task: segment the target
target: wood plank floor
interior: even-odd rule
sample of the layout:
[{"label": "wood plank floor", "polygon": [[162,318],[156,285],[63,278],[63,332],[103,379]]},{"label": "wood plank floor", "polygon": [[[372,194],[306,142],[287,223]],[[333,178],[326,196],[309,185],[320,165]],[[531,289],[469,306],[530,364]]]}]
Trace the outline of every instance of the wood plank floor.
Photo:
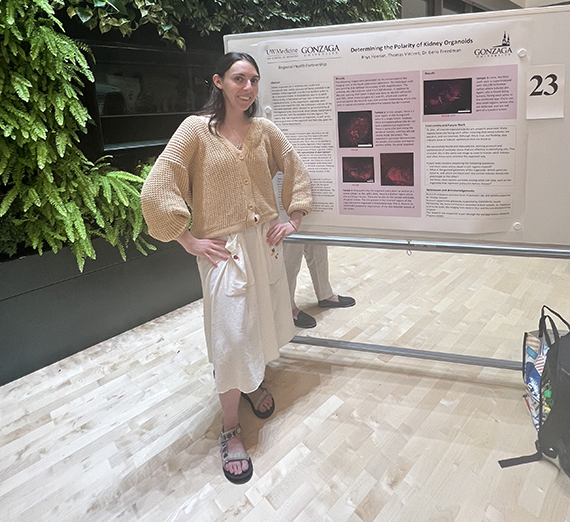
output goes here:
[{"label": "wood plank floor", "polygon": [[[230,484],[221,473],[217,440],[222,412],[213,390],[211,366],[207,363],[199,301],[0,388],[0,521],[146,521],[151,522],[282,521],[310,522],[435,521],[570,521],[570,479],[547,461],[501,470],[497,460],[534,452],[535,432],[522,400],[523,386],[519,372],[291,344],[282,349],[282,357],[268,368],[267,382],[277,401],[276,415],[265,422],[255,418],[245,403],[240,408],[245,443],[254,463],[255,477],[243,487]],[[520,360],[523,331],[536,329],[541,304],[546,303],[570,318],[570,265],[568,261],[471,255],[405,252],[336,247],[329,249],[334,290],[357,299],[357,307],[341,310],[319,310],[315,304],[306,269],[300,275],[297,304],[318,318],[318,327],[298,334],[394,346]]]}]

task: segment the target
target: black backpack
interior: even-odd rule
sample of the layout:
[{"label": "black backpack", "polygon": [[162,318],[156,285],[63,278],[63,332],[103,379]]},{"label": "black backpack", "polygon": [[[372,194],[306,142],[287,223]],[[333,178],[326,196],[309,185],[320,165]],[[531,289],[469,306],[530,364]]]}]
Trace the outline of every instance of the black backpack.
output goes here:
[{"label": "black backpack", "polygon": [[[543,455],[554,461],[570,476],[570,324],[557,312],[545,305],[542,307],[538,332],[527,332],[524,337],[523,350],[523,377],[527,390],[524,397],[538,432],[538,437],[535,445],[537,452],[532,455],[518,457],[499,461],[500,466],[504,468],[541,460]],[[569,331],[561,336],[552,317],[546,313],[546,310],[560,319]]]}]

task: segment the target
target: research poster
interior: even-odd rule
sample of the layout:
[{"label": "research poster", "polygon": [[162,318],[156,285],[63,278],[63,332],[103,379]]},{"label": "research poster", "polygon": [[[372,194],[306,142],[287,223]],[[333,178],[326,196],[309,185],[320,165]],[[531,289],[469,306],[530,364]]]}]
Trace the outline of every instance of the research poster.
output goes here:
[{"label": "research poster", "polygon": [[490,22],[343,35],[263,41],[260,45],[264,111],[284,132],[310,170],[314,200],[314,214],[306,219],[339,226],[444,232],[477,233],[506,231],[524,218],[526,135],[525,90],[525,68],[530,52],[528,39],[531,21]]}]

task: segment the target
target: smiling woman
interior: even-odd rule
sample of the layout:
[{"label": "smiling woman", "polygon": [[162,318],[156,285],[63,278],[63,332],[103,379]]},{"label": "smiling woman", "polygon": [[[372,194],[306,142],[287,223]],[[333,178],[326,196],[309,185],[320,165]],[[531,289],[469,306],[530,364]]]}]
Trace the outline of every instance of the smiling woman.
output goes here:
[{"label": "smiling woman", "polygon": [[[222,91],[227,112],[237,111],[239,113],[247,111],[255,100],[258,94],[259,72],[253,64],[245,60],[241,60],[234,63],[225,75],[221,78],[217,73],[213,78],[214,85]],[[244,121],[241,117],[237,119],[241,124],[249,125],[250,122]],[[220,130],[223,135],[227,129],[224,124]]]},{"label": "smiling woman", "polygon": [[[304,215],[310,212],[312,203],[309,175],[300,158],[278,128],[267,119],[256,118],[259,70],[255,60],[246,53],[228,53],[219,59],[209,99],[200,115],[187,118],[173,136],[148,177],[142,191],[143,210],[151,235],[162,241],[178,241],[187,252],[197,257],[203,292],[205,335],[209,358],[215,369],[215,381],[223,412],[223,423],[220,438],[223,471],[228,480],[235,483],[246,483],[254,473],[252,463],[241,442],[238,409],[240,399],[243,395],[258,418],[267,419],[275,409],[272,395],[262,385],[267,363],[279,357],[279,349],[294,337],[289,293],[282,252],[282,240],[297,230]],[[290,219],[284,223],[277,222],[279,214],[272,181],[278,171],[283,172],[282,204]],[[189,213],[191,207],[192,227],[188,229]]]}]

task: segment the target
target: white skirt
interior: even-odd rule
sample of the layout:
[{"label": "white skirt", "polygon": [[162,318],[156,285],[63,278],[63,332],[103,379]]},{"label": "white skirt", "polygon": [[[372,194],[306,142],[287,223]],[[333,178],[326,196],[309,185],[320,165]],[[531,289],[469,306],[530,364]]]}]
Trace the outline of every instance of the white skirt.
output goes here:
[{"label": "white skirt", "polygon": [[267,362],[279,358],[279,349],[290,341],[294,334],[291,306],[282,247],[270,247],[266,241],[266,233],[276,221],[272,221],[223,238],[226,242],[226,248],[231,254],[229,260],[218,262],[218,267],[214,267],[204,257],[196,257],[202,282],[205,332],[209,361],[214,365],[217,393],[223,393],[236,388],[247,394],[257,389],[263,380]]}]

